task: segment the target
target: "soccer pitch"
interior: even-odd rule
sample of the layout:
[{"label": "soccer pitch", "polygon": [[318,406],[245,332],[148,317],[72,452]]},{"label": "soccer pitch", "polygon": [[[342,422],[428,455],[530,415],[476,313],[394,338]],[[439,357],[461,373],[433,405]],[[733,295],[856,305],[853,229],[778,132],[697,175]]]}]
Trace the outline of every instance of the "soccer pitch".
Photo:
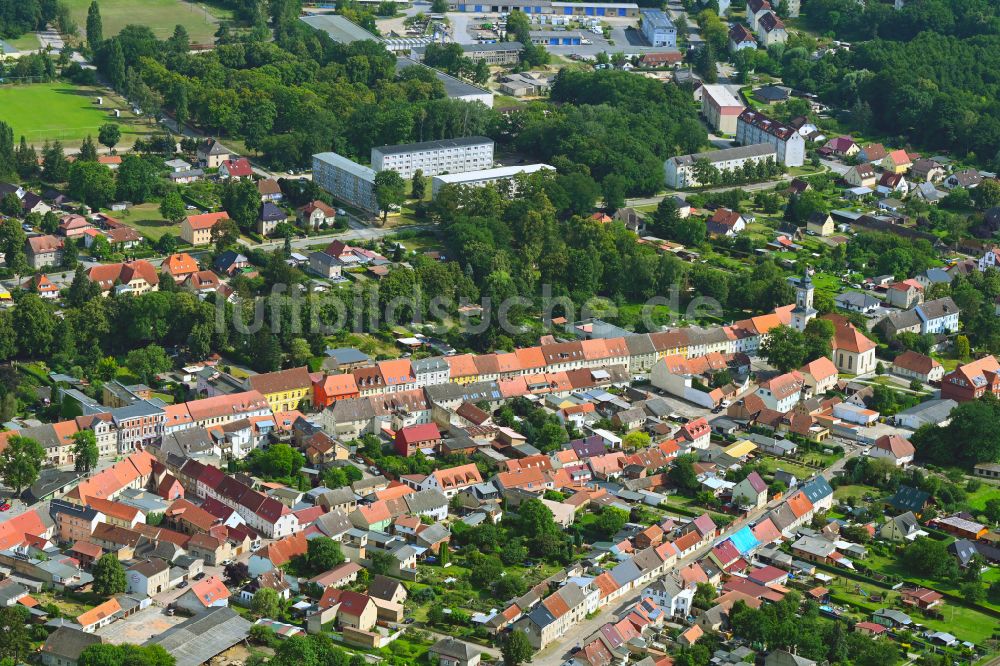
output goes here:
[{"label": "soccer pitch", "polygon": [[[116,119],[113,112],[114,104],[105,92],[98,88],[80,87],[62,83],[41,83],[35,84],[0,86],[0,119],[12,126],[16,143],[22,135],[38,149],[46,141],[60,140],[67,145],[78,145],[89,134],[97,141],[98,127],[109,122],[120,124],[123,134],[122,144],[131,145],[131,138],[124,135],[149,132],[146,128],[138,129],[129,124],[135,121],[130,112],[122,111],[121,118]],[[98,106],[95,99],[103,95],[103,106]]]},{"label": "soccer pitch", "polygon": [[[231,18],[231,12],[217,8],[180,0],[99,0],[104,38],[115,36],[125,25],[136,24],[149,26],[160,40],[169,37],[177,24],[183,25],[187,30],[192,41],[196,43],[210,43],[218,25],[217,17]],[[85,34],[86,18],[92,0],[64,0],[81,31],[81,36]]]}]

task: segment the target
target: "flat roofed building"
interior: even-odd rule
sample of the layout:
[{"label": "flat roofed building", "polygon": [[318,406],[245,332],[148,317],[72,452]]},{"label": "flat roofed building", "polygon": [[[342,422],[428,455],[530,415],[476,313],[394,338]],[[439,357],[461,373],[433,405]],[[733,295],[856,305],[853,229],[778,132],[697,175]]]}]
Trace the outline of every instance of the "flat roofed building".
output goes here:
[{"label": "flat roofed building", "polygon": [[481,186],[499,181],[511,179],[520,174],[530,174],[545,170],[556,170],[552,166],[545,164],[530,164],[532,165],[511,166],[436,176],[432,179],[432,193],[435,197],[442,186],[449,185]]},{"label": "flat roofed building", "polygon": [[[465,56],[474,62],[485,60],[487,64],[496,66],[517,64],[524,49],[523,45],[518,41],[502,42],[475,44],[461,44]],[[426,50],[426,46],[411,48],[411,58],[422,62]]]},{"label": "flat roofed building", "polygon": [[328,152],[313,155],[313,181],[322,189],[339,200],[372,213],[377,212],[378,208],[374,190],[375,171],[336,153]]},{"label": "flat roofed building", "polygon": [[532,0],[522,3],[467,2],[463,0],[449,0],[449,7],[450,11],[469,12],[502,13],[518,10],[528,14],[540,14],[565,16],[638,17],[640,11],[638,5],[634,3],[568,2],[554,2],[547,0]]},{"label": "flat roofed building", "polygon": [[777,152],[774,145],[760,144],[673,157],[665,161],[665,181],[668,186],[676,189],[699,186],[699,183],[694,175],[694,164],[701,160],[705,160],[717,168],[729,170],[740,168],[747,162],[759,162],[776,159]]},{"label": "flat roofed building", "polygon": [[371,151],[371,165],[376,172],[384,170],[395,170],[405,179],[410,179],[416,170],[421,170],[425,176],[434,176],[445,173],[457,173],[480,170],[493,167],[494,141],[482,135],[458,138],[397,145],[373,147]]},{"label": "flat roofed building", "polygon": [[737,99],[729,89],[722,85],[711,84],[702,86],[702,113],[714,129],[725,134],[735,135],[737,130],[737,120],[745,108],[744,104]]},{"label": "flat roofed building", "polygon": [[676,48],[677,38],[677,29],[666,13],[658,9],[641,9],[641,25],[642,33],[652,47],[661,47]]}]

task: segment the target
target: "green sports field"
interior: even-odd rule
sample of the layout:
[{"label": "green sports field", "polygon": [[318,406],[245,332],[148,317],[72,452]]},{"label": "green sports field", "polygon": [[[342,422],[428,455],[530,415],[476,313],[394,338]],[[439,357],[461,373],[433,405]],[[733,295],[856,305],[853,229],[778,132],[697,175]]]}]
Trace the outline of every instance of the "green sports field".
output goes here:
[{"label": "green sports field", "polygon": [[[149,26],[159,39],[171,36],[177,24],[184,25],[194,43],[210,43],[217,28],[217,18],[231,18],[224,10],[197,2],[189,2],[185,0],[98,0],[102,18],[104,38],[114,36],[127,24],[139,24]],[[84,37],[87,12],[92,0],[64,0],[81,32]]]},{"label": "green sports field", "polygon": [[[88,134],[97,139],[98,128],[105,123],[114,122],[121,126],[123,136],[121,145],[131,145],[135,133],[149,133],[149,125],[133,125],[134,119],[129,111],[123,111],[121,119],[115,119],[112,110],[116,105],[105,90],[60,83],[13,85],[0,86],[0,119],[12,126],[16,142],[23,134],[29,143],[39,148],[46,140],[59,140],[68,146],[78,145]],[[103,106],[99,107],[95,102],[97,96],[103,96]]]}]

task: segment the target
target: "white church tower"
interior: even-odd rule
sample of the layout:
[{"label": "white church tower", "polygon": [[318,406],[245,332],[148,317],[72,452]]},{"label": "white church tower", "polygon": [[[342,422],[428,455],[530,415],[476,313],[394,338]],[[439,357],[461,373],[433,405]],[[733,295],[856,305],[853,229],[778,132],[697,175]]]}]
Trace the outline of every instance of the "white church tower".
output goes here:
[{"label": "white church tower", "polygon": [[795,307],[792,311],[791,327],[799,331],[804,331],[809,321],[817,315],[817,311],[813,308],[814,290],[814,286],[811,280],[808,267],[804,272],[803,277],[795,280],[796,300]]}]

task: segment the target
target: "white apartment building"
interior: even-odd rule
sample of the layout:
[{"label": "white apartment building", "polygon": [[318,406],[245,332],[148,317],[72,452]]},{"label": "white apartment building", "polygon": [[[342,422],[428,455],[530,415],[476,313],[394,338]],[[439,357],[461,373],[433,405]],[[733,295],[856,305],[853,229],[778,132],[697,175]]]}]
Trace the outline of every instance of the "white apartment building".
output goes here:
[{"label": "white apartment building", "polygon": [[494,141],[481,135],[461,138],[431,141],[417,143],[375,147],[371,148],[371,168],[376,172],[393,169],[405,179],[410,179],[416,170],[421,170],[425,176],[434,176],[446,173],[457,173],[490,169],[493,165]]},{"label": "white apartment building", "polygon": [[745,146],[760,144],[771,144],[776,148],[778,162],[789,167],[800,166],[804,165],[805,151],[805,140],[795,129],[788,125],[769,118],[763,114],[751,109],[745,109],[737,119],[736,140]]},{"label": "white apartment building", "polygon": [[740,168],[747,162],[762,162],[770,159],[775,161],[777,153],[776,148],[772,145],[764,143],[754,145],[747,145],[739,147],[673,157],[665,161],[665,182],[670,187],[676,189],[696,187],[700,184],[697,179],[694,172],[696,163],[703,160],[720,170],[729,170]]}]

